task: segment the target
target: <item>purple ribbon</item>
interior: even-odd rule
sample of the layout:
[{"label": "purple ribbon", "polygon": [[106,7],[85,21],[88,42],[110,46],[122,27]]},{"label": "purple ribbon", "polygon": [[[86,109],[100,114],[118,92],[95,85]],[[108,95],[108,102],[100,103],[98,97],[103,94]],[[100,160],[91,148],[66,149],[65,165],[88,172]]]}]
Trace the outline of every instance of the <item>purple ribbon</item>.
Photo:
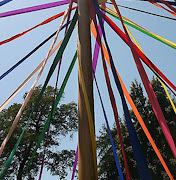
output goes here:
[{"label": "purple ribbon", "polygon": [[[92,65],[94,73],[95,74],[97,64],[98,58],[100,47],[98,41],[96,41],[95,48],[94,49],[94,53]],[[102,36],[102,34],[101,27],[99,23],[98,28],[99,34],[100,36],[100,40]],[[93,74],[93,78],[94,80],[94,76]],[[104,4],[103,4],[104,6],[106,5]],[[103,22],[104,24],[104,19]]]},{"label": "purple ribbon", "polygon": [[[92,65],[94,72],[94,74],[96,69],[98,58],[100,47],[97,41],[96,42],[94,50],[93,60]],[[100,25],[98,25],[98,30],[100,35],[100,39],[102,37],[102,33]],[[93,78],[94,80],[94,75]]]},{"label": "purple ribbon", "polygon": [[71,180],[75,179],[74,178],[74,174],[75,176],[76,169],[78,158],[78,145],[77,148],[75,158],[74,166],[72,174],[72,176]]},{"label": "purple ribbon", "polygon": [[71,1],[69,0],[64,0],[66,1],[61,1],[52,3],[44,4],[36,6],[25,8],[12,11],[5,12],[0,14],[0,18],[10,16],[19,14],[26,13],[34,11],[41,10],[54,7],[67,4]]}]

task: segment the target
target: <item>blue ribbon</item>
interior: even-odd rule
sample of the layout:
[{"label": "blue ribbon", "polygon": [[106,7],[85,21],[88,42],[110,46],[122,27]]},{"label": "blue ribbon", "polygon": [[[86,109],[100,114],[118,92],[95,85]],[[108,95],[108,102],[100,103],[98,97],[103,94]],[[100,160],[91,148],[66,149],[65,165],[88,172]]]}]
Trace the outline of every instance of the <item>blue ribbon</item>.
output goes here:
[{"label": "blue ribbon", "polygon": [[120,180],[124,180],[122,172],[119,161],[116,151],[112,136],[109,125],[105,110],[101,96],[98,86],[96,79],[95,77],[95,81],[97,89],[101,104],[103,112],[107,127],[111,143],[112,147],[115,160],[116,165],[120,178]]},{"label": "blue ribbon", "polygon": [[111,66],[114,79],[122,101],[123,109],[125,116],[127,126],[129,133],[129,135],[133,150],[135,159],[136,159],[137,164],[137,168],[141,179],[144,180],[152,180],[152,178],[145,158],[139,141],[134,127],[132,122],[125,98],[123,92],[120,82],[116,73],[116,72],[113,60],[110,49],[108,45],[107,41],[103,24],[101,15],[98,4],[97,0],[93,0],[94,5],[99,21],[102,31],[106,47],[109,55],[110,61]]},{"label": "blue ribbon", "polygon": [[5,0],[0,2],[0,6],[4,5],[5,4],[10,2],[11,1],[13,0]]}]

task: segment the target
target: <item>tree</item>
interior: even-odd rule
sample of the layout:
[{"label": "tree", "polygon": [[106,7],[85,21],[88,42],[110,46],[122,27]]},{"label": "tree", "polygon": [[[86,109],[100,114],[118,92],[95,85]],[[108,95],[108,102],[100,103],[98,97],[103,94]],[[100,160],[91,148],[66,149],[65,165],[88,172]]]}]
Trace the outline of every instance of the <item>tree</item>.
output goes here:
[{"label": "tree", "polygon": [[[15,154],[12,162],[7,174],[6,179],[15,179],[20,180],[25,177],[31,180],[36,176],[39,171],[42,161],[43,152],[45,145],[46,140],[43,140],[37,153],[27,173],[24,171],[27,166],[39,136],[43,128],[48,116],[51,109],[55,92],[54,87],[48,86],[45,91],[40,101],[36,111],[33,114],[30,121],[27,129],[24,134],[19,146]],[[71,168],[73,164],[75,151],[73,150],[59,150],[57,148],[60,144],[62,138],[70,134],[70,138],[77,129],[78,120],[77,111],[77,105],[73,102],[66,104],[59,104],[51,121],[49,130],[49,134],[47,140],[47,146],[45,150],[45,164],[46,168],[50,171],[52,175],[59,175],[62,180],[67,174],[67,168]],[[26,123],[41,89],[41,85],[35,88],[32,96],[23,112],[19,122],[15,130],[5,148],[0,160],[0,164],[1,168],[9,155],[15,144]],[[0,142],[2,143],[7,134],[18,111],[21,105],[20,103],[15,103],[9,107],[1,112],[0,115],[1,122],[0,123]],[[25,98],[27,93],[22,97]]]},{"label": "tree", "polygon": [[[135,80],[132,84],[130,94],[139,112],[147,127],[157,146],[174,178],[176,178],[175,167],[176,169],[176,162],[168,145],[163,134],[158,122],[155,116],[148,98],[144,96],[143,90],[141,85]],[[99,174],[100,179],[118,179],[118,172],[114,169],[116,169],[115,161],[113,155],[107,130],[104,126],[97,141],[97,146],[99,150],[100,161],[98,166]],[[152,175],[152,178],[156,180],[165,180],[169,179],[162,165],[159,160],[146,136],[143,131],[132,110],[130,110],[131,117],[133,122],[139,139],[150,170]],[[173,138],[175,143],[176,139],[175,131],[176,127],[175,114],[165,93],[163,88],[158,80],[153,78],[151,82],[152,86],[154,90],[160,105]],[[132,179],[136,180],[140,179],[137,170],[136,163],[133,156],[132,147],[130,143],[128,131],[124,121],[120,121],[121,130],[127,158],[130,172]],[[125,178],[125,171],[124,167],[122,154],[120,145],[115,126],[111,130],[113,136],[117,152],[124,176]]]}]

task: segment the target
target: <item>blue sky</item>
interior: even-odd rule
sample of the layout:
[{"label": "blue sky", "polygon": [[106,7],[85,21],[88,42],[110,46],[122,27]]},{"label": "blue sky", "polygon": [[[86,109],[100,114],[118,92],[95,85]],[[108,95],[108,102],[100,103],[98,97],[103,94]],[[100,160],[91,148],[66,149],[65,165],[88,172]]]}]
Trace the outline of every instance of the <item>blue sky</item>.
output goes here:
[{"label": "blue sky", "polygon": [[[0,46],[0,74],[4,73],[9,68],[17,62],[58,28],[60,24],[61,18],[59,18],[46,25],[40,27],[17,39],[9,43]],[[148,36],[130,27],[129,28],[147,56],[168,78],[174,84],[176,84],[175,72],[176,62],[175,63],[176,54],[175,50]],[[127,89],[130,90],[131,82],[136,78],[140,83],[141,81],[130,50],[122,40],[105,24],[106,33],[115,63],[117,69]],[[62,6],[44,10],[4,18],[0,18],[0,41],[10,37],[38,24],[44,20],[66,9],[67,6]],[[14,71],[0,81],[1,93],[0,104],[2,104],[35,68],[45,57],[52,42],[51,40],[41,48]],[[175,21],[133,11],[122,8],[119,8],[122,15],[150,31],[159,35],[173,42],[176,42],[176,38],[175,33],[176,29],[176,25]],[[99,57],[96,73],[96,75],[100,89],[110,125],[114,122],[107,91],[102,66],[101,60]],[[77,28],[72,35],[67,48],[64,53],[59,82],[60,85],[64,77],[66,71],[77,47]],[[63,103],[67,103],[71,101],[77,102],[77,96],[78,92],[77,85],[77,62],[68,82],[65,92]],[[172,17],[169,13],[147,2],[133,1],[117,1],[117,4],[131,7],[159,14]],[[0,8],[0,13],[21,8],[52,2],[48,0],[42,0],[38,1],[34,0],[27,1],[21,0],[14,0]],[[95,113],[96,133],[97,135],[104,121],[96,88],[94,88]],[[22,102],[22,97],[25,92],[29,90],[34,81],[34,77],[14,99],[11,103],[18,102]],[[76,149],[77,143],[77,136],[75,133],[74,141],[64,140],[64,142],[60,148],[65,148]],[[117,105],[120,116],[123,115],[121,103],[115,84],[112,82],[112,86],[116,97]],[[38,85],[43,83],[45,79],[50,66],[54,57],[54,54],[48,62],[39,82]],[[57,177],[53,177],[45,172],[42,179],[44,180],[48,178],[54,180],[59,178]],[[56,77],[56,72],[51,79],[49,84],[54,86]],[[146,66],[144,66],[150,79],[153,75]],[[118,20],[111,18],[117,25],[121,28],[121,24]],[[92,53],[95,45],[94,39],[92,36]],[[58,38],[58,43],[63,37],[63,33],[61,33]],[[110,72],[110,76],[113,81],[112,76]]]}]

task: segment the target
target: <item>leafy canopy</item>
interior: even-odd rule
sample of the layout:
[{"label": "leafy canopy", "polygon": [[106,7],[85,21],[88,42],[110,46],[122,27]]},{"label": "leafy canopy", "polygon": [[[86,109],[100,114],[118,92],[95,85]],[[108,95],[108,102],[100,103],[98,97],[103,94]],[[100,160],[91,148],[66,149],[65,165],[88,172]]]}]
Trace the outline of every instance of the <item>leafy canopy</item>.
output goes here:
[{"label": "leafy canopy", "polygon": [[[142,87],[136,80],[132,84],[130,94],[143,120],[155,142],[166,163],[168,167],[175,180],[176,178],[176,162],[162,132],[161,128],[156,118],[151,105],[148,98],[144,95]],[[117,172],[114,158],[107,129],[104,125],[103,127],[97,141],[97,148],[98,146],[100,160],[98,168],[99,172],[99,179],[109,179],[113,180],[118,179],[118,172]],[[133,122],[139,139],[141,144],[151,173],[154,180],[165,180],[169,179],[162,165],[159,160],[146,136],[143,131],[132,110],[130,110],[131,117]],[[167,123],[172,135],[175,143],[176,141],[176,135],[175,131],[176,127],[176,118],[175,114],[162,86],[158,80],[153,78],[151,83],[156,95],[164,115]],[[127,128],[124,120],[119,119],[121,128],[122,136],[128,163],[130,172],[132,179],[136,180],[140,179],[137,171],[136,162],[134,158]],[[123,158],[116,127],[114,126],[111,131],[112,133],[118,156],[124,176],[125,178],[125,172]],[[176,105],[175,98],[173,100]]]},{"label": "leafy canopy", "polygon": [[[6,179],[15,179],[20,180],[25,177],[30,180],[34,179],[39,172],[42,162],[43,152],[45,148],[45,151],[45,167],[49,170],[52,175],[59,175],[62,180],[67,174],[67,168],[71,168],[73,165],[75,151],[66,149],[62,150],[58,150],[57,148],[60,144],[62,139],[68,135],[70,135],[71,138],[73,134],[77,129],[78,120],[77,111],[77,107],[76,103],[72,102],[67,104],[59,104],[51,121],[49,132],[47,139],[47,146],[45,147],[46,140],[43,140],[39,149],[31,165],[27,174],[24,174],[24,171],[29,161],[39,136],[48,117],[50,111],[52,107],[53,99],[55,94],[55,90],[52,86],[48,86],[45,91],[42,98],[39,103],[37,110],[34,112],[27,129],[14,156],[13,160],[7,174]],[[3,165],[17,141],[17,140],[25,125],[32,110],[36,100],[41,90],[41,85],[35,88],[32,96],[23,112],[23,113],[15,130],[8,142],[0,159],[0,167],[2,168]],[[3,110],[0,114],[0,142],[1,144],[9,131],[13,121],[17,113],[21,106],[21,103],[16,103]],[[24,94],[23,98],[26,98],[27,93]],[[56,94],[58,91],[56,89]]]}]

